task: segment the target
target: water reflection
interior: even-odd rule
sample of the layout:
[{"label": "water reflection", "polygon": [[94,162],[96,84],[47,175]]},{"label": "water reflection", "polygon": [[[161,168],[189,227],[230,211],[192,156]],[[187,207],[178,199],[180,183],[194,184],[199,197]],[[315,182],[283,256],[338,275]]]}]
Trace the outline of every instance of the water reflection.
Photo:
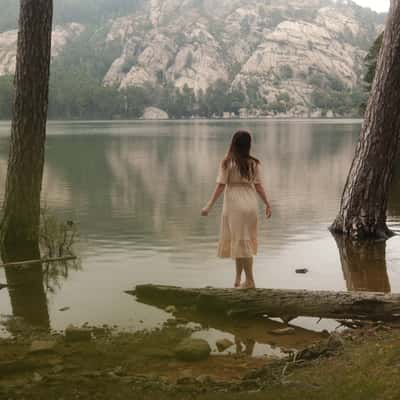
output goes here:
[{"label": "water reflection", "polygon": [[[61,329],[70,323],[103,323],[150,328],[159,324],[162,314],[131,301],[122,292],[139,284],[148,282],[186,286],[207,286],[226,287],[232,285],[232,266],[230,262],[216,259],[216,245],[219,227],[218,208],[206,219],[200,217],[199,210],[210,194],[219,161],[224,154],[234,131],[243,127],[252,131],[255,143],[255,155],[261,159],[267,188],[274,211],[273,220],[260,222],[260,250],[256,262],[257,281],[261,287],[343,290],[390,290],[388,275],[393,277],[393,258],[400,258],[399,251],[389,242],[388,247],[389,261],[387,274],[384,259],[385,250],[358,250],[343,244],[337,245],[326,229],[337,213],[339,201],[360,129],[360,121],[232,121],[170,122],[67,123],[49,123],[43,191],[43,199],[49,210],[65,221],[70,219],[79,223],[80,236],[79,251],[85,267],[73,280],[74,273],[60,265],[57,272],[42,271],[53,328]],[[0,203],[3,196],[8,146],[6,138],[10,129],[0,123]],[[390,203],[390,226],[400,214],[400,191],[395,190]],[[0,293],[0,310],[10,310],[9,299],[4,289]],[[294,274],[297,267],[306,267],[310,272],[304,275]],[[65,305],[71,308],[66,314],[57,311]],[[381,260],[367,261],[372,253]],[[315,324],[310,323],[301,326],[313,329]],[[396,290],[396,280],[392,278],[392,286]]]},{"label": "water reflection", "polygon": [[240,337],[235,337],[236,354],[240,355],[243,354],[249,356],[253,355],[255,346],[256,343],[254,339],[250,338],[241,339]]},{"label": "water reflection", "polygon": [[360,291],[387,292],[391,290],[386,264],[386,241],[377,241],[354,242],[340,235],[334,235],[338,247],[343,273],[348,291]]},{"label": "water reflection", "polygon": [[5,273],[12,309],[13,316],[21,318],[30,325],[48,329],[50,325],[49,315],[46,295],[43,284],[43,272],[41,264],[27,267],[9,267],[5,268]]}]

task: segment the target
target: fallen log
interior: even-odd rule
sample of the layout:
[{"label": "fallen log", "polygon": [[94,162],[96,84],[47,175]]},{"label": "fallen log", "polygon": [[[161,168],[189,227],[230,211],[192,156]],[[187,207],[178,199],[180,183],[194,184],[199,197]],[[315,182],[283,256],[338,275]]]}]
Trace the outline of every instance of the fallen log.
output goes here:
[{"label": "fallen log", "polygon": [[252,289],[248,290],[207,288],[185,288],[150,284],[148,285],[138,285],[134,291],[127,291],[131,294],[135,294],[140,301],[147,300],[170,305],[183,306],[195,306],[199,311],[221,313],[232,317],[237,316],[261,316],[276,317],[287,319],[303,316],[338,319],[348,319],[382,321],[400,320],[400,294],[389,294],[370,292],[345,292],[294,290],[270,289]]}]

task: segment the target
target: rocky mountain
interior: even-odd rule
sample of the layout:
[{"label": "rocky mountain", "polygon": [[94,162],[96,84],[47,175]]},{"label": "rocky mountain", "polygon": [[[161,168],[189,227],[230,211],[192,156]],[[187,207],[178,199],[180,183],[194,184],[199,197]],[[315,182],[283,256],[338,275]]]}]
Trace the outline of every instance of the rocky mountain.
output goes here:
[{"label": "rocky mountain", "polygon": [[[15,70],[17,39],[17,30],[11,30],[1,33],[0,34],[0,76],[14,74]],[[52,35],[52,57],[57,57],[69,43],[79,38],[80,35],[84,32],[85,28],[83,25],[73,22],[61,26],[59,25],[55,26]]]},{"label": "rocky mountain", "polygon": [[[171,85],[177,88],[191,88],[198,97],[219,80],[227,82],[232,90],[237,90],[244,94],[252,108],[267,110],[266,105],[285,105],[284,110],[294,115],[302,115],[319,109],[324,101],[317,96],[328,88],[338,91],[346,90],[350,93],[359,86],[366,51],[381,30],[385,16],[360,7],[347,0],[149,0],[144,0],[133,13],[107,19],[96,29],[91,28],[96,37],[95,46],[113,50],[114,57],[102,79],[103,85],[122,89],[150,85]],[[86,24],[71,22],[55,27],[53,39],[53,56],[68,52],[70,44],[83,39]],[[0,34],[0,75],[11,74],[14,68],[16,31],[8,31]]]}]

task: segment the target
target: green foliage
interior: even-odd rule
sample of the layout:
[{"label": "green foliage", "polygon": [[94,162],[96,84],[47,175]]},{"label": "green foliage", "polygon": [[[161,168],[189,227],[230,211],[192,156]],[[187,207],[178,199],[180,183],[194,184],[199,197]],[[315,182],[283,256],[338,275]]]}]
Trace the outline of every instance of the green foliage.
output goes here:
[{"label": "green foliage", "polygon": [[370,90],[375,74],[378,57],[383,40],[383,31],[376,39],[370,49],[364,60],[365,64],[366,71],[364,75],[363,79],[367,84],[369,90]]},{"label": "green foliage", "polygon": [[355,116],[359,116],[359,106],[364,98],[363,92],[359,89],[347,89],[343,91],[327,90],[316,88],[311,95],[311,101],[314,106],[322,110],[323,114],[330,110],[342,115]]},{"label": "green foliage", "polygon": [[243,18],[240,23],[241,28],[240,29],[242,34],[246,35],[250,34],[252,25],[252,23],[251,19],[247,16]]},{"label": "green foliage", "polygon": [[270,13],[270,23],[271,27],[274,27],[278,25],[285,20],[285,17],[281,9],[273,9]]},{"label": "green foliage", "polygon": [[364,74],[363,78],[364,86],[359,107],[360,113],[364,113],[366,107],[369,94],[371,90],[373,81],[375,76],[377,63],[380,50],[382,45],[384,32],[382,32],[375,40],[373,44],[370,48],[364,60]]},{"label": "green foliage", "polygon": [[235,62],[229,66],[229,71],[228,69],[229,76],[229,80],[232,81],[241,70],[242,67],[240,63],[239,62]]},{"label": "green foliage", "polygon": [[292,68],[289,64],[285,64],[281,66],[280,66],[279,70],[280,74],[280,76],[283,80],[287,80],[293,78],[294,73]]},{"label": "green foliage", "polygon": [[351,88],[345,85],[346,84],[335,75],[329,75],[321,73],[322,72],[311,70],[309,73],[307,80],[314,88],[311,94],[311,105],[315,108],[321,109],[323,114],[330,110],[341,115],[353,116],[355,117],[360,115],[360,105],[364,100],[365,96],[362,89],[358,86]]},{"label": "green foliage", "polygon": [[121,49],[112,45],[102,46],[98,43],[104,43],[101,36],[100,37],[87,30],[81,40],[72,43],[52,62],[51,71],[49,93],[50,100],[49,105],[49,118],[58,119],[65,118],[70,119],[106,118],[108,119],[121,112],[119,99],[121,95],[116,89],[103,87],[102,80],[114,60],[120,53]]},{"label": "green foliage", "polygon": [[185,63],[185,67],[189,69],[192,67],[193,63],[193,55],[191,51],[189,51],[187,55]]},{"label": "green foliage", "polygon": [[45,254],[46,258],[61,257],[68,255],[74,255],[72,247],[73,247],[78,231],[76,224],[72,221],[61,221],[55,216],[50,214],[46,208],[42,208],[40,215],[40,243],[42,254]]},{"label": "green foliage", "polygon": [[290,96],[287,92],[281,92],[276,96],[276,100],[272,102],[267,105],[267,111],[269,111],[275,114],[284,113],[288,111],[292,106],[292,102]]},{"label": "green foliage", "polygon": [[125,58],[124,62],[121,68],[121,72],[125,74],[126,74],[130,71],[133,66],[137,64],[138,61],[136,56],[133,53]]}]

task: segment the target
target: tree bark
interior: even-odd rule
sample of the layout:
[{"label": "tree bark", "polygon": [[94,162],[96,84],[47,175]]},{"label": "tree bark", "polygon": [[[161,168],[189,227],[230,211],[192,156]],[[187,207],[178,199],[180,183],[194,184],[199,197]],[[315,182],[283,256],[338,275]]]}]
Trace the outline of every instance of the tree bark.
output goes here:
[{"label": "tree bark", "polygon": [[39,243],[40,198],[43,172],[48,101],[49,70],[50,66],[52,20],[53,4],[52,0],[20,0],[20,11],[16,69],[15,78],[15,92],[13,108],[10,148],[0,240],[2,257],[5,262],[40,258]]},{"label": "tree bark", "polygon": [[361,134],[343,193],[339,213],[331,227],[331,231],[349,236],[355,239],[376,238],[386,239],[392,235],[386,224],[386,215],[389,189],[393,174],[395,158],[397,154],[400,134],[400,0],[392,0],[384,34],[383,43],[379,56],[378,63],[370,97],[368,102]]},{"label": "tree bark", "polygon": [[233,289],[203,288],[183,288],[170,286],[140,285],[130,294],[135,294],[141,302],[161,302],[181,306],[194,306],[200,311],[233,316],[243,316],[247,317],[265,315],[269,317],[279,317],[285,320],[301,316],[341,319],[374,320],[391,321],[400,319],[400,294],[388,294],[368,292],[344,292],[322,291],[292,290],[266,289],[241,290]]}]

